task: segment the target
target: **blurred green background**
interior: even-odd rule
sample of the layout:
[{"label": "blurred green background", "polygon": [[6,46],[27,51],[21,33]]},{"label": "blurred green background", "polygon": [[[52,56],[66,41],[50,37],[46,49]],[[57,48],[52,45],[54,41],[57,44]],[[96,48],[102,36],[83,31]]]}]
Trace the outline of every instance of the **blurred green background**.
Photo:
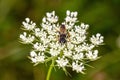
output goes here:
[{"label": "blurred green background", "polygon": [[51,80],[120,80],[120,0],[0,0],[0,80],[45,80],[45,79],[49,65],[45,66],[44,64],[40,64],[34,67],[33,65],[27,57],[32,46],[24,45],[20,43],[19,42],[19,35],[22,31],[21,29],[22,21],[27,17],[31,18],[33,21],[37,23],[37,25],[40,25],[42,19],[45,15],[45,13],[51,11],[55,10],[57,15],[58,15],[61,22],[64,18],[66,13],[66,10],[75,11],[79,12],[78,19],[79,20],[81,21],[79,22],[84,22],[90,25],[89,32],[92,36],[92,34],[96,34],[98,32],[102,34],[105,38],[104,40],[105,45],[101,46],[98,48],[100,52],[100,56],[102,56],[99,60],[92,62],[88,63],[91,65],[95,67],[93,68],[87,67],[85,72],[86,74],[85,75],[74,72],[69,69],[68,70],[72,76],[73,77],[67,76],[66,76],[64,72],[60,69],[53,70],[51,77]]}]

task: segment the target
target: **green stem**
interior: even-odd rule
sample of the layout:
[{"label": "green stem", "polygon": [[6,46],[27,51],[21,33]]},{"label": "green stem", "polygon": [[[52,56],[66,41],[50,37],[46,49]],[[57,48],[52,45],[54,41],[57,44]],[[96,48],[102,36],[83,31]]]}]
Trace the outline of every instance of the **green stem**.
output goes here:
[{"label": "green stem", "polygon": [[46,80],[50,80],[51,71],[52,71],[54,64],[54,59],[52,59],[52,62],[49,68],[47,75]]}]

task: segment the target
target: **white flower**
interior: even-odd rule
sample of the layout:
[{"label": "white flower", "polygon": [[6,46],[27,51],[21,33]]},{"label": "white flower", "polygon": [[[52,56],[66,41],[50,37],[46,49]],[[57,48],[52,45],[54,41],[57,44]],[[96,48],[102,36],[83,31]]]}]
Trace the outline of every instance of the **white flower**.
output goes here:
[{"label": "white flower", "polygon": [[77,26],[75,26],[75,32],[79,33],[81,37],[82,36],[86,34],[86,32],[87,28],[88,30],[89,25],[87,24],[81,23],[80,27],[79,25]]},{"label": "white flower", "polygon": [[51,46],[49,47],[53,47],[51,48],[56,49],[60,47],[60,46],[58,42],[54,43],[56,42],[52,42],[48,44]]},{"label": "white flower", "polygon": [[68,9],[66,12],[67,17],[68,16],[70,16],[70,11]]},{"label": "white flower", "polygon": [[83,70],[85,69],[83,65],[83,63],[78,64],[78,61],[74,62],[72,64],[73,71],[76,71],[77,73],[81,72],[79,73],[84,73]]},{"label": "white flower", "polygon": [[27,33],[25,32],[22,34],[20,34],[20,38],[22,42],[26,44],[27,43],[32,43],[34,41],[35,37],[31,35],[30,36],[29,34],[27,38]]},{"label": "white flower", "polygon": [[94,50],[94,52],[90,51],[87,53],[86,52],[86,57],[91,60],[95,60],[98,59],[98,50]]},{"label": "white flower", "polygon": [[36,52],[32,51],[30,53],[30,59],[31,59],[33,63],[40,63],[38,62],[42,63],[46,60],[45,59],[44,53],[40,53],[39,51],[38,55]]},{"label": "white flower", "polygon": [[77,18],[76,18],[77,16],[77,12],[73,12],[67,11],[66,13],[67,17],[65,19],[66,22],[76,22]]},{"label": "white flower", "polygon": [[56,50],[52,48],[51,50],[50,48],[50,52],[51,56],[56,56],[61,53],[60,52],[59,50]]},{"label": "white flower", "polygon": [[82,29],[83,29],[87,30],[89,26],[88,24],[81,23],[81,25],[80,25]]},{"label": "white flower", "polygon": [[59,44],[59,48],[57,49],[62,50],[64,50],[66,46],[67,45],[63,45]]},{"label": "white flower", "polygon": [[30,54],[31,57],[36,57],[38,55],[34,52],[36,51],[31,51]]},{"label": "white flower", "polygon": [[67,46],[68,44],[67,48],[70,50],[72,50],[74,48],[74,44],[70,43],[72,42],[67,42]]},{"label": "white flower", "polygon": [[51,42],[52,40],[55,41],[56,40],[55,36],[49,35],[48,38]]},{"label": "white flower", "polygon": [[[102,37],[99,33],[94,36],[90,37],[90,40],[87,40],[87,30],[89,27],[89,25],[82,22],[80,25],[75,24],[78,22],[77,17],[78,13],[76,12],[72,12],[68,10],[66,12],[66,16],[63,22],[59,23],[58,20],[58,16],[56,16],[55,11],[49,12],[46,13],[46,16],[43,17],[42,22],[40,25],[40,28],[35,26],[37,25],[34,23],[28,18],[25,19],[25,22],[22,22],[24,30],[26,30],[27,31],[22,34],[20,34],[20,38],[22,42],[23,43],[27,43],[31,44],[33,48],[31,52],[29,57],[34,64],[37,64],[46,62],[52,60],[52,61],[55,60],[55,61],[54,65],[58,65],[56,66],[61,67],[64,69],[66,68],[64,67],[70,67],[75,71],[79,73],[84,73],[85,68],[83,63],[86,63],[86,60],[89,61],[95,60],[99,58],[98,55],[98,50],[94,50],[95,48],[103,43],[103,35]],[[65,29],[61,29],[64,25]],[[64,42],[66,43],[61,43]]]},{"label": "white flower", "polygon": [[71,29],[70,34],[72,34],[70,38],[71,42],[75,44],[79,44],[84,42],[86,39],[86,30],[88,29],[89,25],[82,23],[80,24],[82,25],[76,25],[75,24],[74,29],[75,30]]},{"label": "white flower", "polygon": [[73,29],[70,31],[68,32],[72,35],[70,35],[70,39],[73,39],[76,35],[75,31]]},{"label": "white flower", "polygon": [[63,58],[58,57],[58,60],[56,60],[57,64],[57,66],[62,67],[63,67],[67,66],[68,62],[68,60],[66,58],[62,57]]},{"label": "white flower", "polygon": [[70,50],[65,49],[63,52],[64,56],[70,57],[71,55],[72,57],[72,51]]},{"label": "white flower", "polygon": [[68,30],[71,30],[69,29],[73,28],[74,25],[77,21],[77,12],[71,12],[68,10],[67,9],[66,15],[65,22],[61,23],[65,25]]},{"label": "white flower", "polygon": [[80,60],[84,58],[84,57],[83,53],[73,53],[73,59],[76,60]]},{"label": "white flower", "polygon": [[41,31],[39,28],[35,28],[35,36],[38,37],[42,37],[46,38],[47,33],[45,31],[44,32],[42,28]]},{"label": "white flower", "polygon": [[42,43],[35,43],[34,45],[34,49],[40,51],[45,51],[46,47],[47,46],[40,44]]},{"label": "white flower", "polygon": [[78,52],[78,53],[84,51],[91,51],[95,46],[91,44],[84,43],[82,44],[77,46],[76,44],[75,47],[74,49]]},{"label": "white flower", "polygon": [[[56,16],[55,15],[55,11],[51,12],[53,13],[46,13],[47,18],[46,19],[51,23],[56,23],[58,21],[58,17]],[[44,19],[43,21],[45,21]]]},{"label": "white flower", "polygon": [[36,26],[35,22],[34,24],[32,20],[31,22],[29,18],[24,19],[27,21],[25,23],[23,20],[22,25],[23,23],[23,28],[27,30],[33,30]]},{"label": "white flower", "polygon": [[43,41],[42,40],[43,44],[44,45],[49,46],[47,45],[51,42],[50,41],[48,38],[44,38],[42,39]]},{"label": "white flower", "polygon": [[95,45],[101,45],[99,44],[103,43],[103,41],[104,37],[100,35],[102,34],[98,33],[97,32],[96,36],[93,35],[90,39],[91,42]]},{"label": "white flower", "polygon": [[75,44],[79,44],[85,41],[86,37],[87,36],[80,36],[80,35],[76,33],[76,36],[72,38],[71,37],[71,42]]},{"label": "white flower", "polygon": [[42,19],[43,23],[47,23],[45,22],[47,21],[45,17]]}]

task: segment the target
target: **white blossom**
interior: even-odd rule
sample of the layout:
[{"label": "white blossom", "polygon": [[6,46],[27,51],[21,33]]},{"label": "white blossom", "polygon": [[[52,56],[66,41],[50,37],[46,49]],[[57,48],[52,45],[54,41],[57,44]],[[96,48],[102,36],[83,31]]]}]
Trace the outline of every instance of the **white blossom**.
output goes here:
[{"label": "white blossom", "polygon": [[65,49],[63,52],[64,56],[70,57],[71,55],[72,57],[72,51],[70,50]]},{"label": "white blossom", "polygon": [[66,14],[67,15],[65,19],[66,22],[71,22],[69,23],[76,22],[77,21],[77,17],[76,19],[77,15],[77,12],[73,12],[67,11]]},{"label": "white blossom", "polygon": [[47,33],[42,29],[40,30],[39,28],[35,28],[35,36],[39,37],[43,37],[46,38]]},{"label": "white blossom", "polygon": [[55,15],[55,11],[51,12],[53,13],[46,13],[47,18],[46,19],[51,23],[56,23],[58,21],[58,17]]},{"label": "white blossom", "polygon": [[75,26],[75,32],[79,33],[81,37],[82,36],[86,34],[86,32],[87,28],[88,30],[89,25],[87,24],[81,23],[81,25],[79,25]]},{"label": "white blossom", "polygon": [[[24,19],[26,20],[22,22],[24,30],[26,30],[26,32],[22,32],[24,33],[19,35],[20,39],[22,42],[23,43],[27,44],[27,43],[32,45],[32,50],[29,57],[34,64],[45,63],[43,62],[50,61],[52,57],[55,61],[54,65],[55,65],[64,69],[66,68],[64,67],[70,67],[75,71],[78,73],[84,73],[85,68],[84,66],[86,63],[87,65],[86,60],[91,61],[95,60],[99,58],[98,54],[98,50],[95,50],[95,48],[103,43],[103,41],[104,37],[99,33],[95,34],[97,35],[92,35],[92,37],[88,38],[91,40],[87,40],[87,30],[89,27],[89,25],[84,23],[76,24],[78,21],[77,17],[78,13],[76,12],[72,12],[68,10],[66,12],[66,16],[63,22],[59,23],[58,20],[58,16],[56,16],[55,11],[45,13],[47,14],[42,18],[42,23],[40,23],[40,27],[37,27],[35,23],[28,18]],[[61,25],[64,25],[66,29],[65,28],[65,33],[64,35],[65,37],[61,37],[61,31],[60,32]],[[65,43],[61,43],[60,40],[65,40]],[[63,36],[63,33],[62,35]]]},{"label": "white blossom", "polygon": [[76,60],[80,60],[84,58],[84,57],[83,53],[73,53],[73,59]]},{"label": "white blossom", "polygon": [[46,47],[47,46],[40,44],[42,43],[35,43],[34,45],[34,49],[40,51],[45,51]]},{"label": "white blossom", "polygon": [[35,51],[31,51],[30,54],[30,59],[31,59],[33,63],[43,63],[45,61],[45,57],[44,53],[40,53],[39,51],[38,55]]},{"label": "white blossom", "polygon": [[43,42],[43,45],[49,46],[47,45],[51,42],[50,41],[48,38],[44,38],[42,42]]},{"label": "white blossom", "polygon": [[94,50],[94,52],[90,51],[87,53],[86,52],[86,57],[91,60],[95,60],[98,59],[98,50]]},{"label": "white blossom", "polygon": [[76,33],[76,37],[71,38],[71,42],[75,44],[79,44],[85,41],[86,37],[84,34],[84,36],[80,36],[80,35]]},{"label": "white blossom", "polygon": [[67,44],[68,46],[66,47],[70,50],[72,50],[74,48],[74,44],[73,44],[70,42],[68,42]]},{"label": "white blossom", "polygon": [[83,70],[85,69],[83,63],[81,63],[79,64],[77,60],[76,62],[74,62],[72,63],[72,67],[73,71],[76,71],[77,73],[81,72],[79,73],[84,73]]},{"label": "white blossom", "polygon": [[75,37],[75,33],[74,29],[70,29],[72,30],[69,30],[69,33],[73,35],[70,35],[70,39],[71,38]]},{"label": "white blossom", "polygon": [[36,51],[31,51],[30,54],[31,57],[34,57],[38,55],[34,52]]},{"label": "white blossom", "polygon": [[24,34],[20,34],[20,38],[23,43],[32,43],[34,41],[35,37],[31,35],[28,35],[28,37],[26,32],[22,33]]},{"label": "white blossom", "polygon": [[75,12],[71,12],[68,10],[67,9],[66,14],[65,22],[61,23],[63,24],[67,27],[66,28],[70,30],[72,27],[73,29],[73,27],[77,21],[77,14],[79,13]]},{"label": "white blossom", "polygon": [[33,30],[36,26],[36,25],[32,20],[31,22],[29,18],[24,19],[26,20],[26,22],[24,21],[22,22],[23,26],[24,29],[29,30]]},{"label": "white blossom", "polygon": [[50,48],[50,52],[51,56],[56,56],[60,54],[60,51],[58,50],[56,50],[52,48],[51,50]]},{"label": "white blossom", "polygon": [[57,41],[56,43],[52,42],[48,44],[50,45],[50,47],[54,48],[52,49],[56,49],[61,46],[59,44]]},{"label": "white blossom", "polygon": [[59,56],[57,61],[56,59],[57,64],[59,67],[63,67],[67,66],[68,62],[68,60],[64,57],[60,58]]},{"label": "white blossom", "polygon": [[96,36],[93,35],[90,39],[91,42],[95,45],[101,45],[99,44],[103,43],[103,41],[104,37],[100,35],[102,34],[98,33],[97,32]]},{"label": "white blossom", "polygon": [[82,29],[83,29],[87,30],[89,26],[88,24],[81,23],[81,25],[80,25]]},{"label": "white blossom", "polygon": [[70,16],[70,11],[68,9],[66,12],[67,17],[68,16]]}]

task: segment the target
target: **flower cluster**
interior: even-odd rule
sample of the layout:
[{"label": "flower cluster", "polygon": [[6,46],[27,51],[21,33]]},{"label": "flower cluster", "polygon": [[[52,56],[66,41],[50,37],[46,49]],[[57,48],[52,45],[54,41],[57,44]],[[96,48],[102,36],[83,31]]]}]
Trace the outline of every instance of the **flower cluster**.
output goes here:
[{"label": "flower cluster", "polygon": [[[36,27],[36,24],[28,18],[27,17],[23,23],[22,22],[23,26],[24,27],[22,27],[25,32],[22,33],[24,34],[20,34],[20,40],[25,44],[31,44],[33,47],[33,49],[31,50],[29,58],[33,61],[32,62],[36,64],[43,63],[53,60],[55,61],[54,66],[57,66],[61,68],[70,67],[72,68],[72,70],[77,72],[84,73],[85,67],[88,61],[92,61],[98,59],[98,50],[95,49],[96,46],[102,45],[104,36],[103,38],[100,33],[95,34],[97,35],[92,35],[87,41],[87,30],[89,27],[89,25],[87,24],[81,23],[80,25],[76,25],[77,21],[78,23],[77,16],[78,12],[70,12],[69,9],[66,13],[66,17],[64,21],[60,24],[58,21],[58,16],[55,15],[55,11],[54,11],[50,13],[48,12],[44,18],[43,16],[42,22],[40,26],[40,28]],[[67,42],[63,44],[62,45],[59,41],[60,33],[59,33],[61,24],[62,25],[64,25],[66,29],[70,36],[65,38]]]}]

